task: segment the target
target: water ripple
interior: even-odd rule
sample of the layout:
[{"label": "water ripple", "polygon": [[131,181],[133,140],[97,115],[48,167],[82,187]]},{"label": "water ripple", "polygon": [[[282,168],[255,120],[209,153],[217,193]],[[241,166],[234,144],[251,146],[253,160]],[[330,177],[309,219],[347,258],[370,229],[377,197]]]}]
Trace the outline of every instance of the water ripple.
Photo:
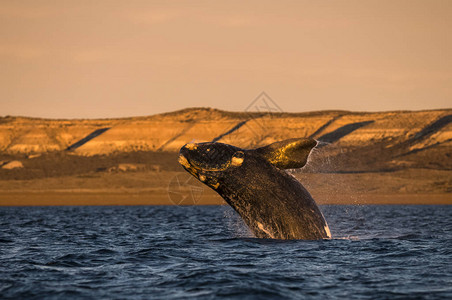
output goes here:
[{"label": "water ripple", "polygon": [[0,208],[0,299],[30,298],[35,299],[97,298],[106,299],[138,298],[205,299],[227,298],[232,299],[316,298],[323,299],[452,299],[452,206],[323,206],[322,210],[332,230],[333,239],[316,241],[284,241],[254,238],[236,215],[227,207],[68,207]]}]

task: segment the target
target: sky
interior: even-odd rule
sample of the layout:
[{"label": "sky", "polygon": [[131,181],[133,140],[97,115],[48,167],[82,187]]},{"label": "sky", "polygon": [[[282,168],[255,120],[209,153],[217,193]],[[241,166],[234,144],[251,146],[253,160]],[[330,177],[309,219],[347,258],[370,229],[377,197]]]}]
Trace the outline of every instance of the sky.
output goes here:
[{"label": "sky", "polygon": [[358,111],[411,110],[452,108],[452,1],[426,0],[283,1],[168,1],[58,0],[50,1],[0,0],[0,116],[13,115],[53,118],[104,118],[149,115],[191,107],[210,107],[232,111],[244,111],[263,91],[285,112],[297,112],[336,109]]}]

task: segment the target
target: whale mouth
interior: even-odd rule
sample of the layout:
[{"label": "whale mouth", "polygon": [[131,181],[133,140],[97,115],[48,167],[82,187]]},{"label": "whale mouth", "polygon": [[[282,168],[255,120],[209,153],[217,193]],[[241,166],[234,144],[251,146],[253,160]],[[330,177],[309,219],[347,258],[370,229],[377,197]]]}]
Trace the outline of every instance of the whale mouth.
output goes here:
[{"label": "whale mouth", "polygon": [[191,166],[187,158],[182,154],[180,154],[178,158],[178,161],[183,167],[187,168],[191,168]]},{"label": "whale mouth", "polygon": [[198,166],[187,158],[184,154],[179,154],[178,161],[182,166],[188,170],[193,170],[198,172],[203,170],[202,168]]},{"label": "whale mouth", "polygon": [[179,154],[178,161],[189,173],[196,177],[201,170],[192,164],[190,162],[183,154]]},{"label": "whale mouth", "polygon": [[178,158],[178,162],[192,175],[197,178],[202,182],[210,186],[215,189],[217,189],[219,185],[218,180],[215,176],[212,176],[212,174],[207,174],[203,169],[198,167],[192,163],[182,154],[180,154]]}]

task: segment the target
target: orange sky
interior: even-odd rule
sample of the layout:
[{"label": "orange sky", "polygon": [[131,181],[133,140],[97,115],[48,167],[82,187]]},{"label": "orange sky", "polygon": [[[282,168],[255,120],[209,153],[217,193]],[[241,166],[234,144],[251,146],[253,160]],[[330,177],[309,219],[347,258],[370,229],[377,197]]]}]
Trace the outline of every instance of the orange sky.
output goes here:
[{"label": "orange sky", "polygon": [[284,111],[307,111],[329,109],[341,109],[366,111],[412,109],[450,108],[452,101],[452,1],[416,0],[340,1],[109,1],[62,0],[46,1],[2,1],[0,7],[0,115],[17,115],[70,118],[116,117],[146,115],[196,106],[209,106],[227,110],[242,111],[261,91],[266,91]]}]

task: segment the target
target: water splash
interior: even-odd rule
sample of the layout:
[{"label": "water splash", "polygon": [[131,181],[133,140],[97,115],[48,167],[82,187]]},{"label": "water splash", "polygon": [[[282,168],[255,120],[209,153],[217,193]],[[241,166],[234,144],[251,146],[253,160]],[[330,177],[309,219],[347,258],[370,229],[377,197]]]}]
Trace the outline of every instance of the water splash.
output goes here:
[{"label": "water splash", "polygon": [[223,211],[224,220],[226,224],[226,227],[232,232],[233,236],[237,237],[238,238],[253,238],[254,236],[250,229],[249,228],[244,222],[242,218],[228,205],[223,205],[221,207]]}]

